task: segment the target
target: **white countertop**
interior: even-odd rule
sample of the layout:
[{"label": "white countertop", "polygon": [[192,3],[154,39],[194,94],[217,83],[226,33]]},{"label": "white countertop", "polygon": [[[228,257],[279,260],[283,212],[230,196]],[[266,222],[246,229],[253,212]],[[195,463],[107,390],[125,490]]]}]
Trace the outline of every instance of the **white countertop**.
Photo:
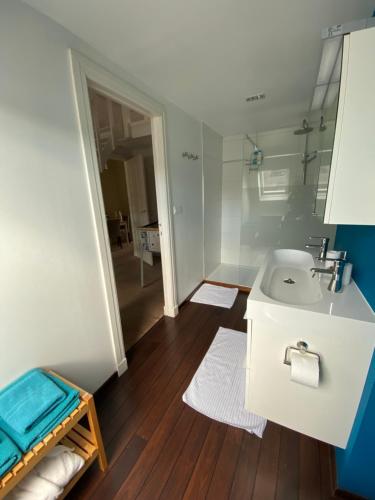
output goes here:
[{"label": "white countertop", "polygon": [[[278,308],[282,307],[291,310],[298,310],[344,318],[372,323],[375,323],[375,314],[369,305],[354,281],[344,288],[342,292],[338,293],[333,293],[328,290],[328,286],[330,279],[330,275],[322,275],[313,279],[319,279],[321,287],[322,299],[316,303],[299,305],[289,304],[277,301],[269,297],[262,292],[261,287],[262,280],[269,261],[269,257],[267,257],[264,263],[260,268],[248,299],[247,316],[251,318],[262,303],[268,308],[274,306]],[[317,267],[323,267],[321,262],[315,261]],[[272,250],[269,254],[271,256]]]}]

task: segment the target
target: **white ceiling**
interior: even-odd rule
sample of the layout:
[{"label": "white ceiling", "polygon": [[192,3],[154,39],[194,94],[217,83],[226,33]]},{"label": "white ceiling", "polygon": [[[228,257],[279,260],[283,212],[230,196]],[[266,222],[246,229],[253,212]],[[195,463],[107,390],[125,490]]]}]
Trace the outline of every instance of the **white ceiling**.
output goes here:
[{"label": "white ceiling", "polygon": [[[87,42],[103,54],[141,80],[160,94],[197,118],[202,120],[224,135],[265,130],[294,125],[304,116],[310,102],[319,67],[321,47],[320,32],[323,27],[371,16],[375,1],[369,0],[135,0],[25,0],[29,4],[47,15]],[[266,91],[266,99],[254,104],[245,103],[245,97],[261,91]]]}]

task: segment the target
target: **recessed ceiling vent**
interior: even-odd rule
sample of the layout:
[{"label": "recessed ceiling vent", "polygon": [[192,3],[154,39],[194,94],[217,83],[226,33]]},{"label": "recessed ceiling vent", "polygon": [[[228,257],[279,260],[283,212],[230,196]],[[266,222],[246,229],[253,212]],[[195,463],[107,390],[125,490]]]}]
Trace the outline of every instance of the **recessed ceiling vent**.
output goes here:
[{"label": "recessed ceiling vent", "polygon": [[255,94],[246,98],[246,101],[249,102],[254,102],[265,99],[266,96],[264,92],[260,92],[262,93]]}]

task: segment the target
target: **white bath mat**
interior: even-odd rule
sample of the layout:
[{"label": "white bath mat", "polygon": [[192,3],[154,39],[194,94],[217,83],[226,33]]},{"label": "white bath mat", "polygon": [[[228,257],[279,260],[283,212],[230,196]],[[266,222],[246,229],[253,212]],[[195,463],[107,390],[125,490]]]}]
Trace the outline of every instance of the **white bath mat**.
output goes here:
[{"label": "white bath mat", "polygon": [[226,308],[231,308],[234,303],[238,293],[238,288],[230,288],[213,285],[206,283],[204,283],[197,291],[189,301],[199,303],[210,305]]},{"label": "white bath mat", "polygon": [[246,371],[244,362],[246,355],[246,333],[220,327],[209,349],[201,363],[182,399],[187,404],[197,411],[211,418],[230,425],[241,428],[262,438],[267,420],[245,410],[245,387]]}]

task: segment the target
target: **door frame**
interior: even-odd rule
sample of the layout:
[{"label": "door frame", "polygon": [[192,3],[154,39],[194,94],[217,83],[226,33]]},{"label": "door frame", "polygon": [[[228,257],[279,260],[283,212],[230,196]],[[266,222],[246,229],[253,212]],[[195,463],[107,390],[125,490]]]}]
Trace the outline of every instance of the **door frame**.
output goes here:
[{"label": "door frame", "polygon": [[166,156],[165,112],[162,105],[130,84],[119,78],[73,49],[69,49],[69,54],[78,119],[92,212],[108,316],[116,365],[119,376],[126,371],[127,365],[116,286],[113,267],[110,244],[106,227],[106,219],[100,177],[88,89],[88,85],[117,101],[149,117],[151,122],[156,190],[160,235],[164,297],[164,314],[174,318],[178,313],[175,259],[170,190]]}]

